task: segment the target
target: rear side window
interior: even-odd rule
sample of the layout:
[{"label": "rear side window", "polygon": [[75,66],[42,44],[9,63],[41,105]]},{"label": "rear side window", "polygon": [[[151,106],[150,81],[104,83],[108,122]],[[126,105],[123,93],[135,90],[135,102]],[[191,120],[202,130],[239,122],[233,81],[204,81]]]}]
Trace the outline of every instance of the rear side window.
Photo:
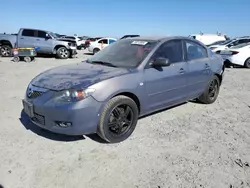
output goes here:
[{"label": "rear side window", "polygon": [[185,41],[186,45],[187,57],[188,60],[192,60],[204,58],[208,57],[206,48],[205,48],[202,46],[194,42],[189,41]]},{"label": "rear side window", "polygon": [[42,31],[38,31],[38,37],[41,38],[46,38],[46,32]]},{"label": "rear side window", "polygon": [[166,42],[159,47],[156,51],[152,58],[154,58],[151,60],[158,58],[167,58],[171,63],[182,62],[184,60],[183,55],[182,41],[180,40],[172,40],[174,41],[170,41]]},{"label": "rear side window", "polygon": [[35,37],[35,30],[24,29],[22,32],[22,36],[33,37]]}]

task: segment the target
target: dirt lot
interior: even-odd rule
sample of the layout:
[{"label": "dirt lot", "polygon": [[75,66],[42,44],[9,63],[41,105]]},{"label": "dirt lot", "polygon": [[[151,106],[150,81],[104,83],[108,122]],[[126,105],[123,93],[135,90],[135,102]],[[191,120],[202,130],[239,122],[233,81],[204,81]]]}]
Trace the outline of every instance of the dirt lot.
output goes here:
[{"label": "dirt lot", "polygon": [[0,106],[0,117],[1,121],[0,128],[0,183],[6,188],[106,188],[145,188],[150,187],[154,188],[203,187],[215,188],[244,187],[250,187],[250,70],[244,69],[227,69],[225,79],[217,102],[211,105],[203,105],[190,102],[185,104],[156,114],[152,116],[141,119],[133,135],[127,140],[119,144],[103,144],[95,137],[70,137],[58,135],[41,130],[21,117],[22,106],[21,101],[29,81],[40,72],[55,66],[77,62],[87,57],[80,54],[78,59],[58,60],[51,58],[38,58],[36,62],[29,64],[21,62],[17,64],[11,63],[9,58],[0,58],[0,87],[1,91]]}]

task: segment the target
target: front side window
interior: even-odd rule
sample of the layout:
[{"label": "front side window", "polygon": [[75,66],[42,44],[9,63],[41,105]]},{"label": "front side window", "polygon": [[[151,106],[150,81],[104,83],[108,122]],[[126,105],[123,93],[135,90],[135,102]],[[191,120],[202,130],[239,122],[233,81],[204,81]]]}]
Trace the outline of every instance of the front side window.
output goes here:
[{"label": "front side window", "polygon": [[187,57],[188,60],[192,60],[204,58],[208,57],[206,48],[205,48],[202,46],[194,42],[188,41],[186,41],[186,45]]},{"label": "front side window", "polygon": [[151,60],[153,60],[159,58],[164,58],[168,59],[171,63],[182,62],[184,60],[182,44],[181,40],[172,40],[174,41],[170,41],[166,42],[159,47],[156,51],[151,58]]},{"label": "front side window", "polygon": [[103,39],[99,41],[97,42],[99,43],[108,44],[108,40],[107,39]]},{"label": "front side window", "polygon": [[158,41],[145,41],[135,40],[131,39],[125,39],[114,42],[113,44],[106,47],[87,60],[88,63],[94,63],[92,64],[98,63],[105,62],[117,67],[124,67],[130,68],[139,66],[141,63],[147,56],[155,47],[158,43]]},{"label": "front side window", "polygon": [[46,32],[42,31],[38,31],[38,37],[41,38],[46,38]]},{"label": "front side window", "polygon": [[22,36],[33,37],[35,37],[35,30],[25,29],[22,31]]}]

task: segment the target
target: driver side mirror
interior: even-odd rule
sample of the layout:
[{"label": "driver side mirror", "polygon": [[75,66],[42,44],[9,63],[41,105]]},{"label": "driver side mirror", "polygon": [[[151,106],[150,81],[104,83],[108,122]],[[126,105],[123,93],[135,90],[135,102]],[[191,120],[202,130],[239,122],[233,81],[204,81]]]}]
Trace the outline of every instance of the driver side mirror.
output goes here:
[{"label": "driver side mirror", "polygon": [[47,32],[46,35],[46,39],[51,39],[51,37]]},{"label": "driver side mirror", "polygon": [[171,62],[170,63],[169,59],[165,58],[161,58],[161,57],[156,59],[152,62],[152,66],[157,67],[163,67],[170,66]]}]

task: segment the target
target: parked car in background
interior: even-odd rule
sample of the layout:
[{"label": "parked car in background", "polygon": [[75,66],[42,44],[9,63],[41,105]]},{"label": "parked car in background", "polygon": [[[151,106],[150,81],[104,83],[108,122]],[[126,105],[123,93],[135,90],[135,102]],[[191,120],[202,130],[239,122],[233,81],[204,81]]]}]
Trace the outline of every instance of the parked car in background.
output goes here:
[{"label": "parked car in background", "polygon": [[225,50],[222,50],[221,49],[220,54],[224,60],[225,61],[225,65],[230,66],[238,65],[239,66],[243,66],[247,68],[250,68],[250,41],[249,43],[245,43],[237,45],[238,46],[233,46]]},{"label": "parked car in background", "polygon": [[35,29],[31,29],[21,28],[18,33],[18,35],[0,35],[1,54],[0,55],[5,56],[11,56],[11,49],[16,47],[19,48],[32,48],[39,47],[37,53],[44,54],[56,54],[58,58],[63,59],[65,59],[76,54],[76,44],[74,40],[59,38],[52,32],[43,30]]},{"label": "parked car in background", "polygon": [[198,34],[195,34],[188,36],[199,41],[206,45],[209,45],[215,42],[220,41],[225,41],[229,39],[226,35],[218,33],[216,34],[207,34],[202,33]]},{"label": "parked car in background", "polygon": [[90,42],[93,42],[102,38],[104,37],[98,37],[90,38],[92,37],[88,38],[85,40],[85,46],[83,47],[88,48],[90,44]]},{"label": "parked car in background", "polygon": [[250,36],[247,36],[243,37],[239,37],[226,41],[224,41],[226,42],[218,45],[212,45],[208,47],[212,50],[212,51],[216,53],[220,53],[221,50],[224,50],[229,48],[235,46],[246,43],[250,42]]},{"label": "parked car in background", "polygon": [[100,39],[95,41],[91,41],[89,45],[88,50],[89,52],[95,54],[109,45],[117,41],[117,39],[113,38],[102,38]]},{"label": "parked car in background", "polygon": [[64,36],[61,38],[70,39],[71,39],[75,41],[77,46],[77,49],[80,50],[82,49],[85,43],[85,40],[83,40],[79,37],[75,36]]},{"label": "parked car in background", "polygon": [[12,55],[12,48],[15,47],[17,40],[17,35],[5,34],[0,34],[0,56],[7,57],[8,57]]},{"label": "parked car in background", "polygon": [[180,104],[192,99],[197,99],[206,104],[210,104],[216,101],[223,78],[224,68],[221,56],[213,53],[201,43],[187,37],[169,37],[165,38],[153,37],[138,37],[120,40],[105,48],[87,60],[80,63],[57,67],[44,72],[35,77],[28,85],[23,103],[24,111],[30,118],[33,123],[42,128],[57,133],[69,135],[81,135],[95,133],[108,142],[116,143],[127,139],[133,132],[137,124],[138,118],[166,108]]},{"label": "parked car in background", "polygon": [[139,37],[141,35],[124,35],[124,36],[120,38],[120,40],[123,39],[128,38]]},{"label": "parked car in background", "polygon": [[223,40],[222,41],[218,41],[213,43],[209,45],[205,45],[208,47],[216,45],[220,45],[224,43],[226,43],[231,40],[225,40],[227,41]]}]

